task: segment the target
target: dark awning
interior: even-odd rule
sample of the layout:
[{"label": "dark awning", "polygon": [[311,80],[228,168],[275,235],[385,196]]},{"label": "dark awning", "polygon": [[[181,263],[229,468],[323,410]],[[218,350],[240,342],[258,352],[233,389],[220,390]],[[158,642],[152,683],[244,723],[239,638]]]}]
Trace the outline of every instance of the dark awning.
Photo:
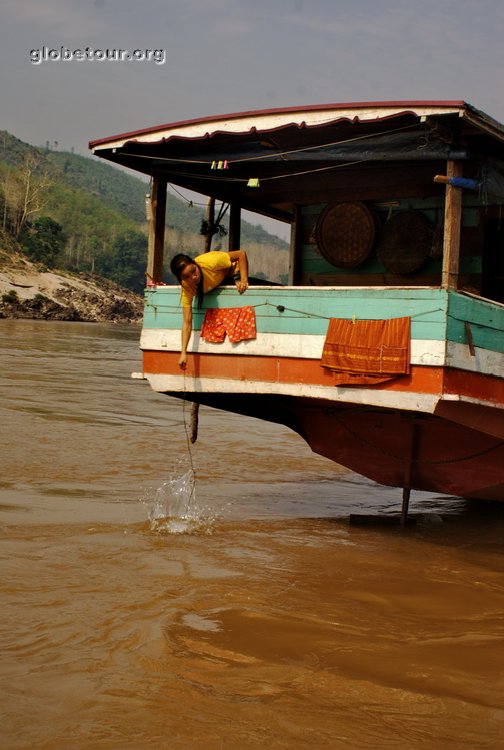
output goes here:
[{"label": "dark awning", "polygon": [[364,182],[432,182],[433,175],[449,159],[504,157],[504,127],[464,102],[423,102],[422,101],[342,104],[248,112],[168,124],[93,141],[89,144],[96,155],[148,175],[156,173],[165,177],[168,182],[227,202],[238,201],[245,208],[289,221],[296,204],[316,201],[343,187]]}]

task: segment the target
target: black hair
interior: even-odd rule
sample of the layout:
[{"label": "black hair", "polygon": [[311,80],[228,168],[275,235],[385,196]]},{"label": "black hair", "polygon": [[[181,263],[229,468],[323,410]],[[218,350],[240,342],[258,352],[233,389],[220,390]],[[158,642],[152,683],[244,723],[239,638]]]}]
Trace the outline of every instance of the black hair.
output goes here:
[{"label": "black hair", "polygon": [[[181,274],[185,267],[190,264],[198,265],[193,258],[183,253],[179,253],[173,257],[170,263],[170,270],[181,284]],[[197,285],[197,292],[198,308],[201,308],[204,296],[203,283],[204,283],[203,274],[200,268],[200,278]]]}]

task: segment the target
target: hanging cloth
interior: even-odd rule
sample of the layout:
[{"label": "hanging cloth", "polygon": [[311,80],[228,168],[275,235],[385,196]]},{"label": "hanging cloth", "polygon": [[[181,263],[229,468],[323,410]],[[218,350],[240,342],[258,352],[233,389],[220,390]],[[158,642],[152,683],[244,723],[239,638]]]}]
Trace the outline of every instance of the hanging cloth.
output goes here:
[{"label": "hanging cloth", "polygon": [[201,331],[201,336],[205,341],[215,343],[222,343],[227,333],[230,342],[235,343],[244,340],[256,339],[256,327],[255,308],[250,306],[236,308],[211,308],[206,311]]},{"label": "hanging cloth", "polygon": [[410,317],[383,320],[362,320],[356,321],[332,318],[329,323],[320,364],[333,372],[336,385],[357,385],[382,383],[400,376],[407,375],[410,371]]}]

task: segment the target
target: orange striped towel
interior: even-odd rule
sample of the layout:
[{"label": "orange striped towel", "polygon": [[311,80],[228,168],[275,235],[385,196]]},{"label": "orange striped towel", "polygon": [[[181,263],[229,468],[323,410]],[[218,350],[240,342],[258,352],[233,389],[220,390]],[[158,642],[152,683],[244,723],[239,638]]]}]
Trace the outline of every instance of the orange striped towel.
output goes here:
[{"label": "orange striped towel", "polygon": [[330,320],[321,358],[321,365],[333,371],[337,385],[354,385],[379,383],[410,373],[410,317],[385,320],[365,320],[355,321],[335,318]]},{"label": "orange striped towel", "polygon": [[208,342],[219,343],[223,342],[227,333],[230,342],[235,343],[243,340],[256,339],[256,328],[255,309],[251,306],[236,308],[211,308],[206,311],[201,331],[201,335],[204,340]]}]

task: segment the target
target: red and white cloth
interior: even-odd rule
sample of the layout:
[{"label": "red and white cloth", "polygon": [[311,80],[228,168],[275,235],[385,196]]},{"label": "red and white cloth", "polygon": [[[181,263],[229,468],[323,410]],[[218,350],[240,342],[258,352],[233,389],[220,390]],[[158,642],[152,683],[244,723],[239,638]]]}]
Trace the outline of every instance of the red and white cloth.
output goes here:
[{"label": "red and white cloth", "polygon": [[206,311],[201,331],[201,336],[205,341],[215,343],[222,343],[225,339],[227,333],[230,342],[235,343],[244,340],[256,339],[256,329],[255,308],[250,306],[236,308],[211,308]]}]

